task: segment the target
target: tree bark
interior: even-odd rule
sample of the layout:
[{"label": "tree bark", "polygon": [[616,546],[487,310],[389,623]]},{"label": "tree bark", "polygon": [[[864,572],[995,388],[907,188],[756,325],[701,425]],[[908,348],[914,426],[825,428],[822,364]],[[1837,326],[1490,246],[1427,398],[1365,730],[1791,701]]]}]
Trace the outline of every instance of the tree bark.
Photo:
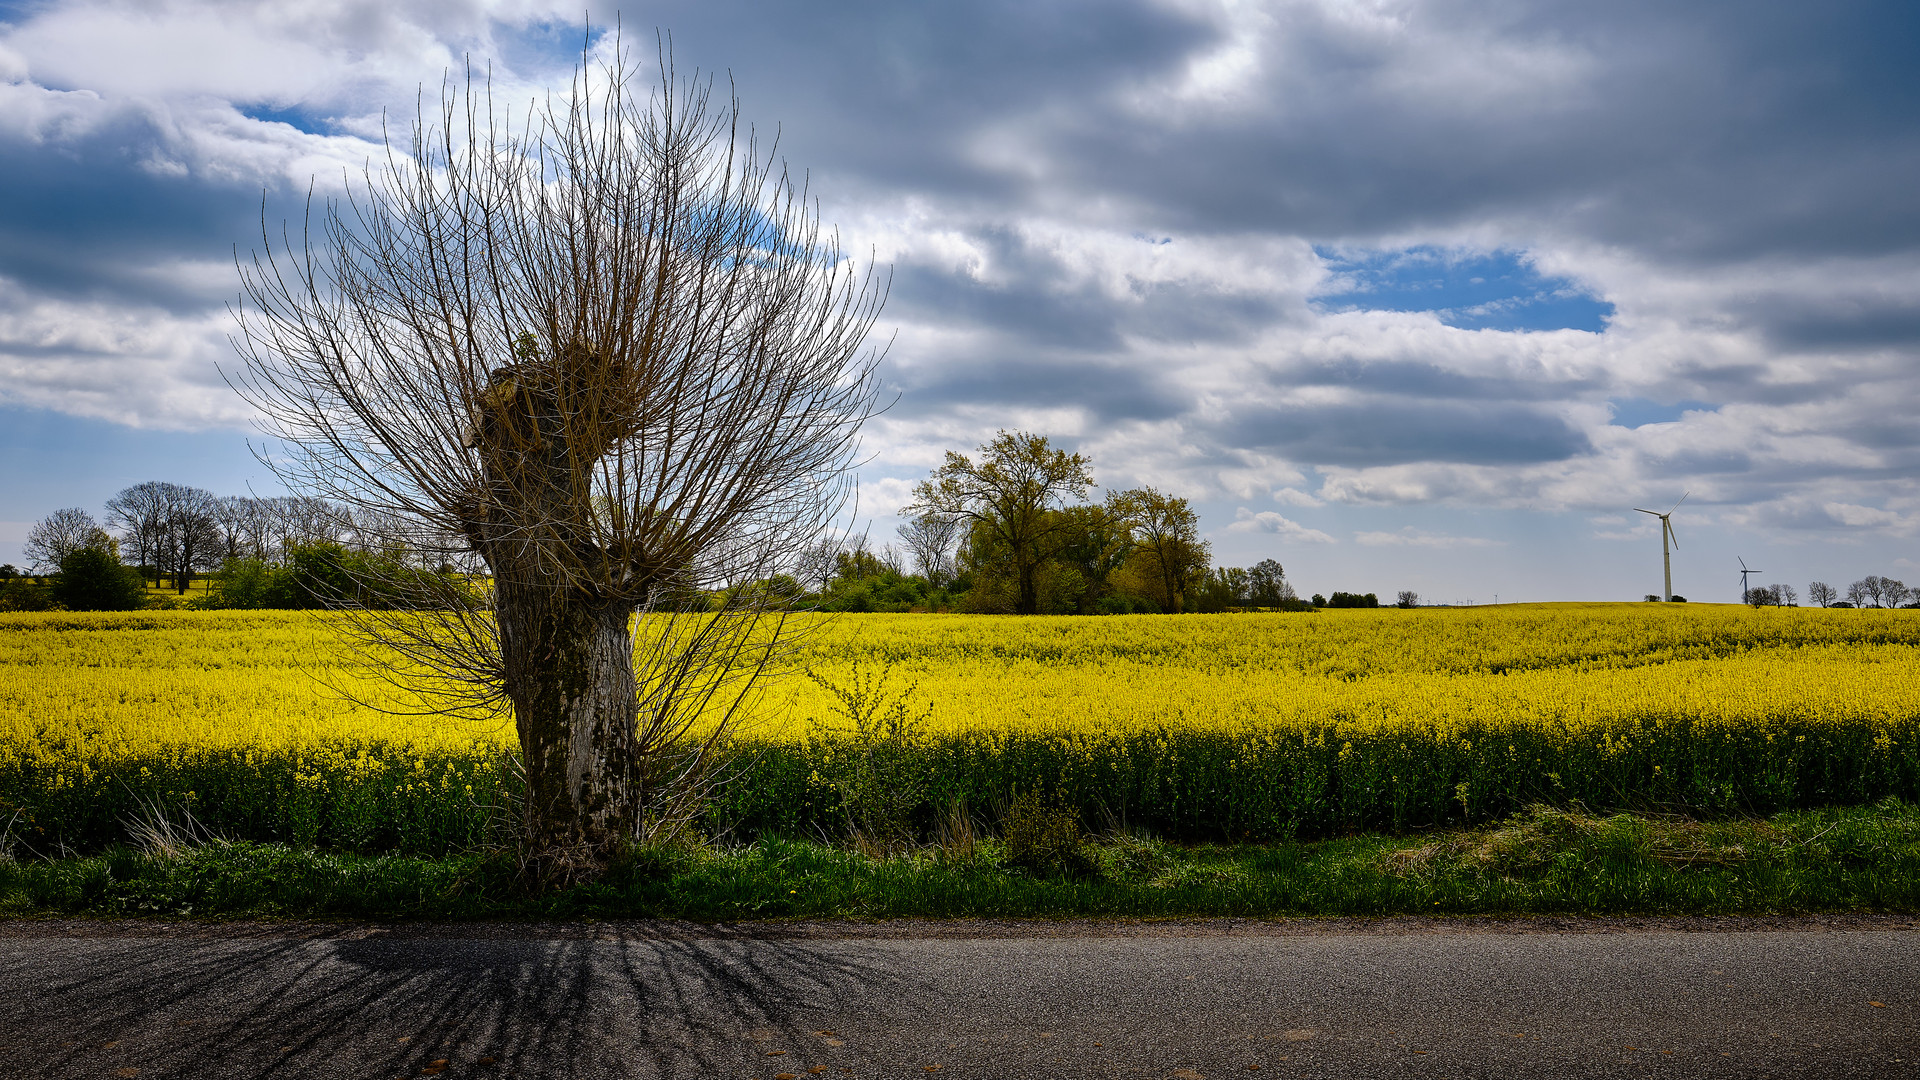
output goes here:
[{"label": "tree bark", "polygon": [[624,603],[595,603],[583,596],[502,581],[497,598],[502,657],[525,766],[526,820],[531,848],[549,864],[542,873],[567,877],[591,873],[637,832],[641,795],[636,727],[637,690],[632,663],[631,607]]},{"label": "tree bark", "polygon": [[1017,595],[1016,602],[1016,614],[1027,615],[1037,614],[1039,609],[1037,579],[1039,566],[1038,562],[1021,561],[1016,564]]},{"label": "tree bark", "polygon": [[[541,561],[567,542],[551,534],[529,544],[526,534],[580,519],[574,456],[593,461],[604,446],[604,432],[570,422],[560,385],[574,367],[564,362],[552,365],[512,365],[494,370],[475,431],[490,489],[513,493],[495,506],[499,516],[482,512],[469,535],[493,572],[505,692],[513,706],[525,770],[527,839],[545,877],[558,882],[593,876],[636,830],[642,796],[631,617],[637,606],[631,598],[612,597]],[[564,558],[603,567],[606,555],[584,541]]]}]

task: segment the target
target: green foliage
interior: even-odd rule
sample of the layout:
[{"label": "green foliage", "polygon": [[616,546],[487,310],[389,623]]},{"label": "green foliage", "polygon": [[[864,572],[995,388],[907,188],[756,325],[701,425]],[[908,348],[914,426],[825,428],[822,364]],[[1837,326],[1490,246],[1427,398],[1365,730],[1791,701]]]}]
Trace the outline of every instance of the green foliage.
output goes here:
[{"label": "green foliage", "polygon": [[[1868,803],[1888,796],[1920,801],[1920,715],[1887,724],[1806,719],[1755,730],[1682,717],[1651,717],[1602,729],[1476,725],[1432,735],[1339,733],[1333,728],[1282,731],[1165,729],[1140,731],[970,732],[939,736],[916,743],[907,763],[926,795],[910,814],[923,836],[931,835],[944,806],[994,805],[1016,792],[1038,792],[1086,820],[1118,820],[1177,839],[1264,840],[1335,836],[1363,830],[1401,831],[1483,822],[1537,803],[1615,810],[1658,808],[1712,815]],[[840,796],[822,777],[820,749],[812,744],[759,746],[736,780],[717,792],[712,821],[740,835],[816,835],[840,816]]]},{"label": "green foliage", "polygon": [[124,565],[110,548],[103,546],[75,548],[60,559],[60,571],[51,589],[53,600],[72,611],[116,611],[135,610],[141,607],[145,598],[144,584],[137,571]]},{"label": "green foliage", "polygon": [[943,466],[915,488],[915,500],[904,512],[930,513],[971,523],[975,563],[1007,581],[1015,611],[1026,615],[1043,612],[1039,572],[1075,540],[1076,517],[1062,512],[1093,483],[1087,458],[1051,447],[1046,437],[1029,433],[1002,431],[981,449],[978,463],[964,455],[948,451]]},{"label": "green foliage", "polygon": [[1208,614],[1225,612],[1234,608],[1248,606],[1251,601],[1251,586],[1247,572],[1241,568],[1216,568],[1202,573],[1191,590],[1192,600],[1189,606],[1195,611]]},{"label": "green foliage", "polygon": [[926,849],[883,858],[818,844],[769,839],[737,848],[636,848],[622,854],[599,880],[556,891],[531,891],[510,854],[364,855],[250,841],[208,843],[172,853],[144,853],[120,846],[90,857],[0,862],[0,913],[165,917],[551,918],[656,917],[719,921],[794,917],[1327,916],[1538,914],[1759,914],[1832,911],[1920,912],[1920,806],[1890,800],[1871,807],[1702,822],[1663,816],[1609,816],[1536,807],[1484,828],[1399,839],[1369,835],[1306,843],[1185,847],[1128,833],[1087,847],[1083,873],[1034,875],[1011,867],[1006,843],[986,842],[978,858],[955,860]]},{"label": "green foliage", "polygon": [[290,546],[285,562],[275,565],[255,558],[228,559],[214,576],[213,590],[202,606],[232,609],[316,609],[346,604],[377,607],[392,606],[416,595],[435,595],[441,590],[425,588],[436,575],[407,566],[394,556],[352,550],[332,541]]},{"label": "green foliage", "polygon": [[1287,584],[1282,565],[1273,559],[1264,559],[1247,571],[1248,577],[1249,600],[1256,607],[1278,607],[1284,602],[1295,598]]},{"label": "green foliage", "polygon": [[507,763],[484,755],[423,754],[401,745],[354,744],[301,749],[215,749],[174,747],[125,758],[114,764],[76,772],[15,756],[0,762],[0,822],[17,808],[32,821],[18,837],[31,851],[95,851],[126,838],[126,821],[137,819],[143,805],[180,806],[207,827],[229,838],[320,846],[342,851],[440,854],[479,847],[499,837],[517,787]]},{"label": "green foliage", "polygon": [[0,582],[0,612],[34,612],[51,610],[56,606],[50,588],[39,584],[26,576],[15,576]]},{"label": "green foliage", "polygon": [[1094,870],[1094,863],[1085,852],[1078,817],[1068,808],[1043,804],[1037,792],[1029,791],[1014,798],[1001,820],[1006,863],[1036,876],[1085,875]]},{"label": "green foliage", "polygon": [[818,764],[816,772],[836,793],[846,831],[858,841],[880,850],[894,850],[914,841],[913,813],[926,801],[927,783],[916,751],[924,739],[931,706],[916,710],[909,704],[916,688],[912,683],[897,692],[890,690],[891,667],[873,673],[856,664],[846,683],[835,683],[810,670],[807,676],[834,696],[837,721],[815,722],[809,743]]},{"label": "green foliage", "polygon": [[[1331,729],[1287,731],[977,732],[927,737],[903,692],[869,676],[848,690],[853,721],[801,744],[737,745],[727,750],[707,824],[735,836],[816,836],[858,829],[879,836],[933,837],[951,805],[996,806],[1018,792],[1033,792],[1087,821],[1118,820],[1178,840],[1267,841],[1484,823],[1539,804],[1605,811],[1658,809],[1706,815],[1769,814],[1792,809],[1868,804],[1887,797],[1920,802],[1920,715],[1880,722],[1786,721],[1763,731],[1680,717],[1656,717],[1585,732],[1548,725],[1467,727],[1424,738],[1399,733],[1339,738]],[[232,838],[312,844],[353,851],[446,852],[484,843],[517,790],[510,770],[498,759],[374,744],[287,750],[162,749],[62,771],[49,757],[0,759],[0,818],[20,808],[34,823],[22,839],[36,850],[95,850],[120,838],[140,799],[190,803],[198,820]]]},{"label": "green foliage", "polygon": [[1316,594],[1315,600],[1316,606],[1323,606],[1333,608],[1376,608],[1380,606],[1377,595],[1373,593],[1359,594],[1336,591],[1322,603]]}]

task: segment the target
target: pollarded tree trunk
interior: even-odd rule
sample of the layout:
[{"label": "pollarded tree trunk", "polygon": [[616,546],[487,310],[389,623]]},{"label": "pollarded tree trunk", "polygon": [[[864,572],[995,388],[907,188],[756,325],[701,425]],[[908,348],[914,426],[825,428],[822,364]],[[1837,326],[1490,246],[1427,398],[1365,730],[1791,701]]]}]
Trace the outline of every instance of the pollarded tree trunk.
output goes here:
[{"label": "pollarded tree trunk", "polygon": [[565,876],[591,871],[636,833],[642,797],[636,727],[637,691],[633,667],[632,609],[626,602],[598,603],[571,591],[530,586],[508,579],[496,588],[496,606],[506,687],[513,706],[525,770],[528,841],[548,864],[543,873]]},{"label": "pollarded tree trunk", "polygon": [[590,529],[591,498],[583,491],[581,461],[596,461],[609,439],[606,432],[574,419],[568,407],[570,380],[593,354],[582,345],[552,362],[511,365],[494,370],[477,412],[472,441],[483,460],[488,493],[469,534],[492,571],[504,690],[512,704],[525,769],[527,840],[546,878],[564,880],[595,873],[622,842],[635,837],[642,797],[637,726],[638,690],[633,666],[632,595],[603,588],[608,574],[618,575]]}]

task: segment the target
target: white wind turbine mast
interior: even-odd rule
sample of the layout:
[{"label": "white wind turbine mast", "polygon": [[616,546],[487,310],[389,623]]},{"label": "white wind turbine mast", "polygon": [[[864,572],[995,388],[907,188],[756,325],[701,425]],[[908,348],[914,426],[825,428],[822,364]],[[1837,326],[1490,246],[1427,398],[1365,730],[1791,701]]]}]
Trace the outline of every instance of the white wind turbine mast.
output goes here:
[{"label": "white wind turbine mast", "polygon": [[1633,508],[1638,512],[1647,513],[1658,518],[1661,523],[1665,593],[1663,598],[1667,603],[1672,601],[1670,542],[1672,548],[1677,549],[1677,537],[1673,532],[1670,520],[1671,515],[1691,492],[1687,491],[1666,514],[1640,508]]},{"label": "white wind turbine mast", "polygon": [[1741,576],[1742,584],[1741,589],[1742,603],[1751,603],[1751,593],[1749,587],[1749,578],[1751,574],[1763,572],[1762,570],[1747,568],[1743,558],[1737,557],[1741,567]]}]

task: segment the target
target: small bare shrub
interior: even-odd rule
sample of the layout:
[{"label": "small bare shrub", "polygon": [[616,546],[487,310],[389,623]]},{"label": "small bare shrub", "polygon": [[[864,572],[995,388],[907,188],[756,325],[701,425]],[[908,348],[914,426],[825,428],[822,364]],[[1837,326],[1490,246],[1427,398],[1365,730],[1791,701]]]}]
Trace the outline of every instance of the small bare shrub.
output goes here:
[{"label": "small bare shrub", "polygon": [[1003,819],[1003,834],[1008,864],[1038,876],[1086,874],[1093,869],[1093,863],[1085,851],[1078,818],[1070,809],[1043,804],[1037,792],[1030,791],[1014,798]]}]

